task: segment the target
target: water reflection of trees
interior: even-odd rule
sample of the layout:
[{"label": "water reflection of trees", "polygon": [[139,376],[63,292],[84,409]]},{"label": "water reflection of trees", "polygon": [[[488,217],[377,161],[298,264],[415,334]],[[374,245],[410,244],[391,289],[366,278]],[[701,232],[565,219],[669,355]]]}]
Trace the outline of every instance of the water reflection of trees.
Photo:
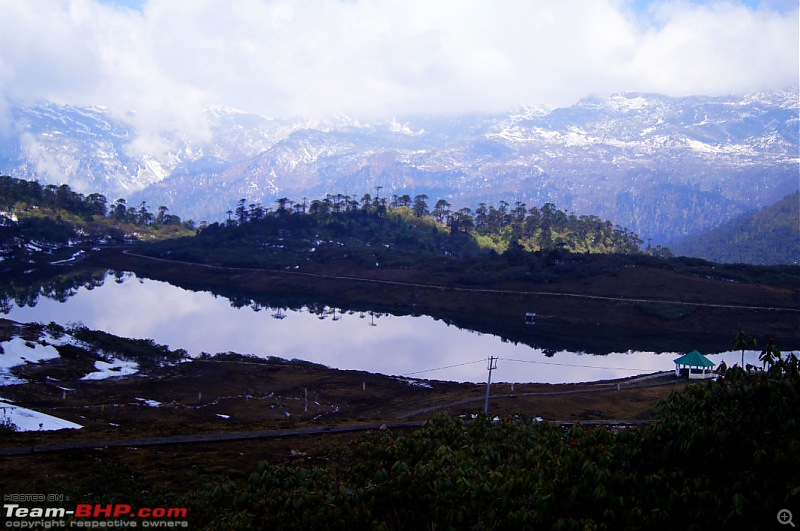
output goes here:
[{"label": "water reflection of trees", "polygon": [[192,291],[211,293],[216,298],[225,298],[233,309],[250,309],[256,312],[265,312],[275,319],[282,320],[287,318],[291,312],[304,312],[315,316],[321,320],[340,321],[346,316],[357,316],[363,319],[369,318],[369,324],[377,327],[376,319],[390,315],[412,315],[411,311],[403,313],[376,305],[361,305],[330,299],[312,298],[306,295],[268,294],[262,294],[255,296],[231,289],[222,289],[217,286],[211,287],[189,281],[185,282],[174,282],[169,282],[178,287]]},{"label": "water reflection of trees", "polygon": [[[599,355],[630,350],[672,352],[680,349],[680,339],[671,334],[654,335],[643,338],[622,334],[605,333],[596,327],[580,328],[572,324],[567,327],[558,325],[526,327],[521,315],[518,333],[509,327],[499,331],[489,325],[475,320],[463,321],[456,316],[429,315],[435,319],[466,332],[495,335],[504,341],[543,349],[546,356],[552,357],[559,351],[585,352]],[[372,302],[354,302],[329,296],[323,297],[312,294],[260,293],[254,296],[240,291],[209,286],[190,280],[169,283],[188,291],[203,292],[227,299],[232,307],[238,309],[248,308],[279,320],[290,318],[292,312],[313,314],[323,321],[336,322],[352,318],[364,319],[366,326],[378,326],[380,318],[387,316],[420,316],[419,312],[411,309]],[[135,279],[140,283],[146,280],[128,272],[100,269],[56,268],[48,274],[40,271],[0,279],[0,314],[8,314],[16,307],[35,307],[42,297],[64,302],[84,288],[89,290],[101,287],[108,278],[119,284]],[[696,347],[711,351],[715,345],[696,343]]]},{"label": "water reflection of trees", "polygon": [[[0,313],[7,314],[15,307],[36,307],[41,297],[63,303],[76,294],[82,288],[90,290],[103,286],[108,274],[108,270],[102,269],[91,270],[87,269],[66,270],[62,269],[51,271],[44,269],[21,274],[4,276],[0,282]],[[120,280],[130,274],[114,272],[114,278]]]},{"label": "water reflection of trees", "polygon": [[[286,319],[292,312],[313,314],[322,321],[339,322],[346,316],[365,320],[366,326],[377,327],[381,318],[389,316],[420,316],[418,312],[395,307],[382,306],[378,303],[364,304],[354,303],[329,297],[325,298],[302,294],[261,294],[254,296],[231,289],[211,287],[190,281],[170,282],[177,287],[191,291],[211,293],[215,297],[226,298],[233,309],[248,309],[258,312],[263,312],[273,318],[280,320]],[[0,313],[9,314],[16,307],[35,307],[42,297],[64,303],[82,288],[89,290],[102,287],[109,278],[119,285],[134,278],[141,283],[145,280],[130,272],[112,270],[75,268],[69,270],[59,269],[49,274],[45,271],[1,279],[0,284]],[[436,319],[465,331],[476,333],[490,333],[498,335],[496,331],[487,329],[476,330],[472,327],[466,327],[450,319],[432,316]],[[528,343],[520,338],[500,337],[505,341]],[[551,352],[564,349],[556,347]]]},{"label": "water reflection of trees", "polygon": [[231,300],[231,306],[238,309],[249,308],[256,312],[263,311],[270,313],[271,317],[275,319],[281,320],[285,319],[289,316],[289,312],[306,312],[317,317],[320,320],[329,320],[333,322],[339,321],[348,316],[353,316],[358,315],[359,318],[364,319],[369,316],[369,326],[377,326],[375,320],[389,315],[388,313],[371,310],[365,311],[363,310],[359,311],[342,307],[328,305],[314,302],[301,304],[290,306],[276,306],[273,300],[269,305],[252,299],[248,304],[245,297],[238,297],[235,301]]},{"label": "water reflection of trees", "polygon": [[215,297],[221,297],[227,299],[231,307],[238,309],[248,308],[254,311],[269,313],[272,318],[280,320],[286,319],[290,312],[305,312],[315,316],[320,320],[340,321],[346,316],[357,316],[362,319],[369,317],[369,324],[377,327],[376,319],[390,315],[410,315],[410,313],[400,313],[376,306],[355,305],[351,303],[344,303],[340,301],[312,299],[308,296],[298,295],[274,294],[262,295],[254,297],[232,290],[221,289],[217,287],[211,288],[190,283],[176,283],[179,287],[194,291],[204,291],[209,292]]}]

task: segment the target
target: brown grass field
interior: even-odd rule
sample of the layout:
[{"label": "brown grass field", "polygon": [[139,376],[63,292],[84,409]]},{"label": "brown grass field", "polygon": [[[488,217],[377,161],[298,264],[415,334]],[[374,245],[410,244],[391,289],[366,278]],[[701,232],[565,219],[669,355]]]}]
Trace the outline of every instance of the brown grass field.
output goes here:
[{"label": "brown grass field", "polygon": [[[3,396],[24,406],[82,424],[84,429],[0,434],[0,449],[43,449],[46,445],[87,443],[87,448],[37,452],[26,455],[0,455],[0,464],[6,492],[49,492],[56,486],[94,481],[104,466],[123,467],[142,482],[177,491],[210,474],[235,478],[245,478],[260,460],[283,462],[302,455],[325,458],[331,448],[361,435],[359,431],[338,434],[290,435],[291,429],[423,420],[444,412],[454,416],[479,414],[483,411],[486,384],[458,383],[422,380],[431,387],[415,385],[394,377],[357,371],[332,370],[318,365],[275,361],[263,362],[243,360],[197,360],[155,370],[149,374],[96,381],[78,380],[85,371],[69,360],[56,360],[26,367],[18,373],[32,383],[4,388]],[[580,384],[517,384],[493,383],[490,415],[521,414],[566,421],[626,420],[646,418],[658,401],[686,384],[669,375],[642,381],[626,380]],[[147,446],[133,444],[116,447],[102,443],[146,437],[250,432],[261,430],[288,430],[285,436],[230,441],[179,443]],[[48,376],[75,391],[65,392],[54,386]],[[159,406],[146,405],[143,399],[159,402]]]}]

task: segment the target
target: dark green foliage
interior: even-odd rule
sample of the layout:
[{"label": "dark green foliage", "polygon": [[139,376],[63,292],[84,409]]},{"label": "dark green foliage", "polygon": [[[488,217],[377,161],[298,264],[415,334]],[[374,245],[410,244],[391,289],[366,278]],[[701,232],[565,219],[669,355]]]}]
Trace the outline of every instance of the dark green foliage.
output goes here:
[{"label": "dark green foliage", "polygon": [[[304,211],[293,214],[284,207],[255,219],[246,217],[240,201],[238,221],[231,220],[225,228],[215,224],[204,231],[235,228],[233,240],[257,234],[307,240],[322,236],[359,241],[367,245],[387,245],[399,250],[410,249],[426,252],[441,252],[451,255],[474,255],[478,247],[491,248],[501,253],[514,246],[517,253],[525,251],[560,250],[571,252],[638,252],[641,241],[636,235],[593,216],[576,216],[556,209],[552,204],[528,210],[524,204],[517,204],[513,210],[503,201],[498,208],[482,204],[473,217],[468,208],[453,213],[448,202],[439,199],[432,213],[427,206],[428,195],[420,194],[412,201],[408,195],[395,197],[389,205],[364,202],[333,200],[344,196],[329,196],[328,202],[313,201],[307,215]],[[472,234],[472,238],[462,239],[461,234]]]},{"label": "dark green foliage", "polygon": [[85,221],[90,221],[108,216],[109,218],[137,225],[178,225],[182,223],[179,217],[167,213],[168,207],[159,207],[158,215],[153,215],[144,201],[138,208],[128,207],[124,199],[118,199],[113,205],[109,205],[106,197],[100,194],[94,193],[87,196],[73,191],[65,184],[59,186],[51,185],[42,186],[38,181],[28,181],[0,175],[0,209],[7,211],[12,210],[19,213],[40,209],[45,209],[75,216]]},{"label": "dark green foliage", "polygon": [[[309,214],[265,213],[258,219],[250,218],[244,223],[212,224],[199,231],[196,237],[142,244],[140,252],[164,258],[237,267],[273,269],[302,269],[305,264],[324,263],[347,260],[361,267],[427,269],[452,275],[463,284],[478,285],[499,281],[521,279],[545,284],[566,278],[588,278],[598,274],[611,275],[626,267],[658,267],[684,274],[745,283],[800,284],[800,268],[789,266],[718,265],[698,258],[674,257],[657,249],[643,252],[635,251],[638,238],[627,231],[613,228],[609,222],[600,222],[595,218],[573,218],[549,205],[542,208],[526,210],[525,225],[559,227],[547,233],[564,235],[545,249],[531,250],[532,243],[514,220],[498,234],[488,233],[485,229],[453,230],[454,215],[449,214],[450,227],[445,227],[432,217],[417,217],[410,208],[401,204],[378,214],[373,210],[357,209],[308,209]],[[591,235],[607,234],[586,252],[577,252],[565,241],[595,241]],[[674,309],[643,307],[642,311],[649,314],[675,316]],[[543,231],[538,227],[533,233],[539,238]],[[493,211],[488,207],[486,217]]]},{"label": "dark green foliage", "polygon": [[0,416],[0,433],[13,433],[17,431],[18,427],[13,422],[10,417]]},{"label": "dark green foliage", "polygon": [[433,211],[428,210],[426,194],[412,199],[408,196],[395,196],[390,204],[365,195],[362,204],[341,195],[329,196],[323,201],[315,200],[308,206],[296,204],[293,213],[288,199],[280,199],[277,211],[267,212],[252,205],[248,212],[243,199],[225,224],[215,223],[202,228],[195,237],[147,244],[142,252],[166,258],[239,267],[297,269],[308,263],[326,263],[346,259],[360,267],[422,268],[447,271],[458,269],[467,284],[519,278],[547,281],[554,275],[542,271],[556,267],[568,275],[583,254],[598,253],[636,254],[641,241],[636,235],[591,216],[575,217],[547,204],[540,210],[519,204],[512,210],[505,202],[498,208],[482,206],[473,218],[468,208],[453,213],[446,201],[438,200]]},{"label": "dark green foliage", "polygon": [[308,262],[323,263],[343,259],[351,260],[362,267],[389,266],[400,267],[420,264],[420,260],[442,259],[454,255],[474,255],[481,251],[474,241],[451,236],[449,232],[428,218],[415,218],[408,208],[389,214],[379,215],[358,210],[346,212],[321,214],[285,214],[273,213],[244,223],[212,224],[200,231],[197,237],[147,246],[147,252],[184,260],[219,263],[224,265],[254,267],[291,268]]},{"label": "dark green foliage", "polygon": [[673,246],[676,252],[724,263],[742,263],[766,265],[791,264],[798,265],[800,258],[800,192],[796,192],[785,197],[780,201],[756,212],[742,215],[727,223],[702,234],[690,236]]},{"label": "dark green foliage", "polygon": [[800,498],[800,421],[795,413],[800,405],[800,382],[797,359],[791,356],[772,364],[768,371],[748,374],[736,367],[718,381],[694,385],[670,397],[657,408],[659,419],[650,427],[620,430],[578,427],[566,429],[521,418],[506,418],[495,424],[483,416],[467,424],[444,415],[408,435],[375,431],[333,453],[330,462],[315,465],[301,462],[271,465],[262,462],[245,483],[215,482],[186,496],[192,518],[212,529],[610,529],[771,529],[778,509],[795,506]]},{"label": "dark green foliage", "polygon": [[[136,477],[126,466],[100,457],[87,461],[88,481],[75,498],[88,503],[129,503],[133,505],[186,507],[193,528],[210,529],[770,529],[780,508],[795,508],[800,500],[800,362],[794,354],[780,356],[780,350],[770,342],[764,349],[779,357],[764,357],[766,370],[747,372],[738,367],[729,368],[718,381],[697,383],[671,395],[654,409],[652,426],[622,429],[613,427],[560,427],[520,415],[493,421],[483,415],[467,423],[443,414],[414,432],[375,430],[348,444],[317,449],[312,455],[277,464],[263,462],[245,479],[208,478],[188,485],[178,493],[164,492],[144,478]],[[149,363],[177,355],[150,341],[131,340],[81,328],[72,333],[95,348]],[[35,326],[56,336],[65,331],[54,323]],[[272,358],[259,363],[297,363]],[[227,359],[241,359],[231,353],[218,355]]]},{"label": "dark green foliage", "polygon": [[270,356],[264,357],[251,354],[243,354],[232,352],[222,352],[214,355],[203,353],[199,359],[222,361],[229,361],[246,362],[251,364],[272,365],[287,365],[303,367],[307,367],[326,368],[326,366],[318,363],[297,359],[293,359],[289,360],[275,356]]},{"label": "dark green foliage", "polygon": [[[800,467],[800,425],[796,413],[800,400],[800,383],[797,358],[790,356],[762,372],[746,373],[739,367],[732,368],[717,382],[694,386],[672,396],[660,406],[661,419],[646,435],[645,440],[654,451],[641,451],[626,464],[659,484],[643,501],[645,507],[661,507],[666,514],[690,514],[693,518],[687,521],[704,528],[717,527],[758,529],[769,528],[779,508],[795,507],[800,498],[800,489],[797,477]],[[677,463],[669,469],[668,463]]]},{"label": "dark green foliage", "polygon": [[4,270],[29,269],[31,264],[36,265],[75,259],[75,247],[96,245],[105,242],[122,243],[140,238],[160,239],[193,233],[194,227],[192,221],[182,222],[179,217],[167,214],[167,207],[160,207],[158,215],[154,216],[143,201],[138,209],[126,207],[124,199],[119,199],[110,210],[106,198],[100,194],[83,195],[72,191],[68,185],[51,185],[43,186],[36,181],[28,181],[0,175],[0,254]]}]

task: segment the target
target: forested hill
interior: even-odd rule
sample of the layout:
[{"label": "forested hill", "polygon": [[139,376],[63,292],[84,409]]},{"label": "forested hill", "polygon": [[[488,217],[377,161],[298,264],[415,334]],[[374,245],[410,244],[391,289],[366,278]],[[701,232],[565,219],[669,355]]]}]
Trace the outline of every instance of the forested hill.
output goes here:
[{"label": "forested hill", "polygon": [[798,265],[800,261],[800,192],[794,192],[776,203],[755,212],[742,215],[727,223],[701,234],[687,237],[680,242],[670,246],[678,254],[697,257],[720,263],[743,263],[759,265]]},{"label": "forested hill", "polygon": [[593,216],[576,216],[557,209],[553,204],[529,208],[520,203],[513,206],[503,202],[496,206],[483,204],[474,212],[467,208],[455,210],[444,200],[439,200],[431,208],[426,195],[374,198],[367,194],[359,200],[337,194],[318,200],[294,202],[284,198],[277,200],[277,209],[269,210],[257,204],[248,205],[243,198],[234,210],[228,211],[228,222],[202,226],[195,241],[165,243],[172,254],[179,253],[185,259],[211,259],[207,254],[212,247],[219,255],[216,260],[233,261],[239,265],[274,267],[289,267],[308,260],[323,262],[338,258],[348,258],[362,266],[389,265],[405,266],[415,264],[417,260],[432,258],[468,258],[489,254],[510,256],[546,252],[624,254],[640,253],[641,240],[636,234]]},{"label": "forested hill", "polygon": [[80,255],[84,248],[104,243],[122,243],[140,240],[151,240],[195,234],[192,221],[185,222],[162,206],[154,214],[144,201],[137,207],[129,207],[124,199],[118,199],[111,205],[103,194],[95,193],[86,196],[74,191],[67,185],[42,185],[36,181],[31,181],[0,175],[0,260],[3,264],[3,270],[26,264],[63,262]]},{"label": "forested hill", "polygon": [[315,258],[343,255],[372,264],[389,255],[468,257],[488,253],[496,254],[553,251],[580,253],[639,253],[642,241],[636,234],[594,216],[577,216],[558,209],[550,202],[539,208],[502,201],[496,206],[483,203],[473,212],[470,208],[453,209],[446,200],[441,199],[431,206],[427,195],[395,195],[390,198],[364,194],[360,200],[344,194],[327,194],[324,198],[297,202],[284,198],[277,200],[275,207],[267,207],[241,199],[224,223],[202,224],[197,232],[191,221],[185,222],[162,206],[154,214],[144,201],[137,207],[129,207],[123,198],[112,203],[103,195],[96,193],[85,196],[70,189],[68,185],[54,186],[0,175],[0,254],[5,262],[26,262],[34,255],[51,255],[54,251],[85,244],[93,245],[110,242],[151,241],[183,236],[199,236],[195,242],[186,242],[184,249],[197,245],[215,246],[230,256],[237,244],[266,251],[285,250],[283,254],[304,255],[316,253]]}]

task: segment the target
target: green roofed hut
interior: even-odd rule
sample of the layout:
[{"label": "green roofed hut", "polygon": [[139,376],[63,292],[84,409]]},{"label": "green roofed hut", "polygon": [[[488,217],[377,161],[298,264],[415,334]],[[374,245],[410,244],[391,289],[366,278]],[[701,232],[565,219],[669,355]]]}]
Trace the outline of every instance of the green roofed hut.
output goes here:
[{"label": "green roofed hut", "polygon": [[713,377],[713,367],[716,365],[706,357],[696,350],[694,350],[674,360],[676,377],[684,377],[690,379],[705,379]]}]

